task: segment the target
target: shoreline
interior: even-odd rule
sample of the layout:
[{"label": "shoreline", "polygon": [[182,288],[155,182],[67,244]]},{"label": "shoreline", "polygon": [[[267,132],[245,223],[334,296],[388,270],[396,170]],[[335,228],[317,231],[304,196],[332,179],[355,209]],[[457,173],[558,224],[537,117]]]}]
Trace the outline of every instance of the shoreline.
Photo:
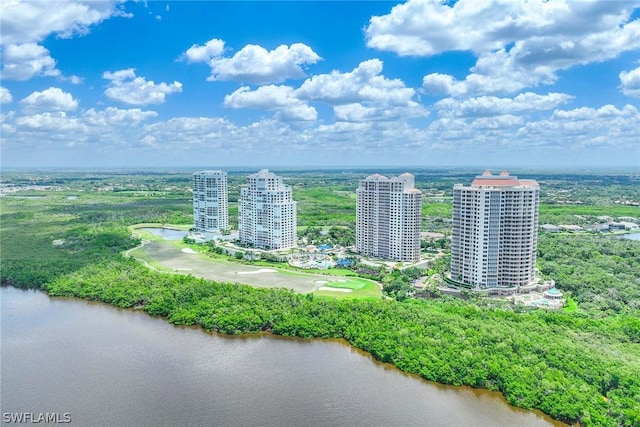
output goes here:
[{"label": "shoreline", "polygon": [[36,292],[45,294],[49,298],[55,300],[71,300],[80,301],[89,305],[99,305],[108,307],[115,310],[133,313],[143,311],[146,316],[163,320],[168,324],[174,327],[185,329],[197,330],[202,333],[224,339],[237,340],[269,339],[303,341],[321,340],[327,342],[337,343],[383,367],[409,377],[414,378],[443,390],[451,389],[460,390],[469,390],[475,393],[487,394],[498,399],[504,404],[519,411],[532,413],[542,418],[555,427],[574,427],[578,424],[566,424],[537,409],[528,409],[516,406],[508,402],[503,394],[499,391],[473,387],[469,385],[457,385],[442,383],[426,379],[417,374],[403,370],[392,363],[379,360],[372,354],[354,345],[345,338],[306,337],[282,335],[269,331],[262,331],[254,333],[229,334],[213,330],[208,330],[200,325],[188,325],[170,322],[167,316],[151,315],[142,308],[129,307],[124,308],[99,300],[94,300],[73,296],[52,296],[45,290],[38,288],[19,288],[3,283],[0,287],[11,288],[26,292]]}]

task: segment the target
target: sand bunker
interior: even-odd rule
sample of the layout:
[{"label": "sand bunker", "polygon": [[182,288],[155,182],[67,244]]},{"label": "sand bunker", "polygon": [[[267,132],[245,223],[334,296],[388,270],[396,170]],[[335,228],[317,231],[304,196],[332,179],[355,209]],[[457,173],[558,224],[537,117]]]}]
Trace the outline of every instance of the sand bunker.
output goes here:
[{"label": "sand bunker", "polygon": [[267,273],[271,273],[278,272],[276,271],[278,270],[265,268],[266,269],[262,269],[250,271],[242,271],[236,272],[237,274],[242,275],[258,274]]},{"label": "sand bunker", "polygon": [[346,292],[352,292],[352,289],[340,288],[336,288],[324,286],[322,286],[317,289],[319,290],[329,291]]},{"label": "sand bunker", "polygon": [[190,248],[183,248],[181,251],[185,253],[192,254],[196,254],[197,252]]},{"label": "sand bunker", "polygon": [[321,284],[326,284],[330,282],[323,280],[322,280],[315,280],[314,283]]}]

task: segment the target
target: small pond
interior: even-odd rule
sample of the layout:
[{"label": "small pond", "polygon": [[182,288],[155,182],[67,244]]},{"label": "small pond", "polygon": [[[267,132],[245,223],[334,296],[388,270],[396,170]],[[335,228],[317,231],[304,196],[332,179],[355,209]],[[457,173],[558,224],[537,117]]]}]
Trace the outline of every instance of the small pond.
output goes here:
[{"label": "small pond", "polygon": [[188,231],[185,231],[165,228],[155,227],[147,227],[138,229],[141,230],[150,232],[155,235],[160,236],[165,240],[182,240],[187,234],[188,236]]},{"label": "small pond", "polygon": [[619,237],[624,239],[635,240],[640,240],[640,233],[638,232],[634,232],[636,233],[632,233],[621,235]]}]

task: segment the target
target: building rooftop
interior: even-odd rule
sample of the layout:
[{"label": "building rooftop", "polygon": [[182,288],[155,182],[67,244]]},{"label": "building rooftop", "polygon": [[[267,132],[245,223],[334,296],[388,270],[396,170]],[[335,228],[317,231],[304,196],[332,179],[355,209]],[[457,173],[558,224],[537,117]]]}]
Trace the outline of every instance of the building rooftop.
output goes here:
[{"label": "building rooftop", "polygon": [[524,179],[520,180],[515,176],[510,175],[507,171],[503,171],[498,175],[493,175],[489,170],[485,170],[482,175],[476,176],[471,185],[472,187],[495,186],[505,187],[532,186],[538,186],[538,183],[534,180]]},{"label": "building rooftop", "polygon": [[202,170],[204,171],[199,171],[194,173],[194,175],[224,175],[228,174],[224,171],[220,170]]},{"label": "building rooftop", "polygon": [[271,172],[267,169],[263,169],[258,172],[250,175],[247,177],[252,178],[277,178],[278,176],[274,173]]}]

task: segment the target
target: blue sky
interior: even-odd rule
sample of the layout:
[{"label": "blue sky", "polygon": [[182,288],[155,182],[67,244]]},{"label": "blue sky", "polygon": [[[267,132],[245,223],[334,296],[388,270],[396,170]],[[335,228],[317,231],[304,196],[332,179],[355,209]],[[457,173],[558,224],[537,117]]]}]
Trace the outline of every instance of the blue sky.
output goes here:
[{"label": "blue sky", "polygon": [[61,0],[30,1],[5,0],[0,6],[1,55],[0,88],[2,167],[74,167],[391,166],[564,167],[640,167],[640,1],[447,1],[415,0],[404,2],[367,1],[231,2],[197,1],[102,2]]}]

